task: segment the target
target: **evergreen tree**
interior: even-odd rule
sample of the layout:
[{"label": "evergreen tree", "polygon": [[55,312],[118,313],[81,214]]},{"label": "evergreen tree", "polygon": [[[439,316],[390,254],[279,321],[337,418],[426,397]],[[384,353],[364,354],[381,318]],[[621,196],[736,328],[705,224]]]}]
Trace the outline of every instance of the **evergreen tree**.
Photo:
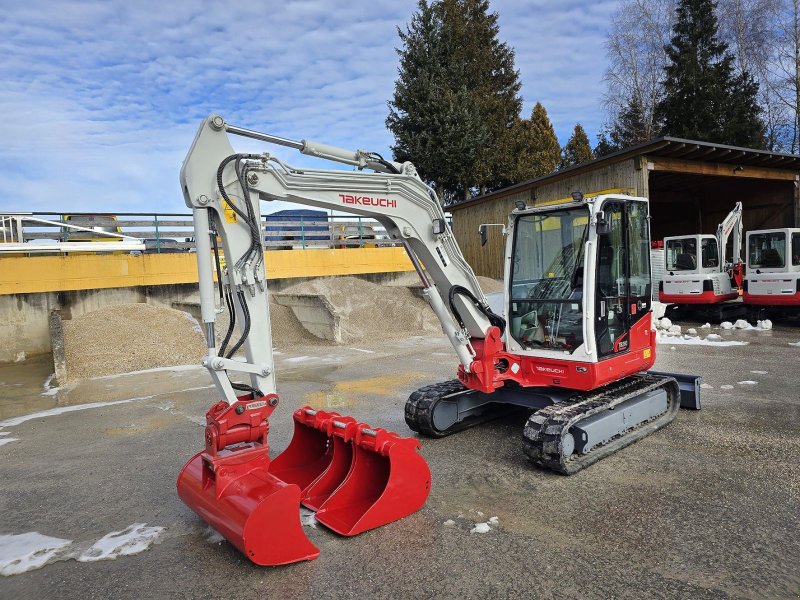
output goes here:
[{"label": "evergreen tree", "polygon": [[514,50],[498,39],[497,13],[489,13],[489,0],[420,0],[417,11],[405,31],[398,31],[401,40],[399,73],[386,124],[395,137],[393,151],[397,160],[414,162],[424,180],[434,185],[443,199],[463,198],[474,192],[495,188],[503,182],[507,168],[511,132],[521,109],[519,73],[514,69]]},{"label": "evergreen tree", "polygon": [[663,133],[667,135],[705,141],[760,148],[764,145],[764,125],[760,118],[761,110],[757,103],[758,86],[748,72],[744,70],[737,76],[734,72],[734,59],[725,43],[719,40],[714,0],[681,0],[677,8],[677,18],[672,31],[671,43],[666,48],[668,60],[663,85],[664,96],[657,106],[657,118],[663,125]]},{"label": "evergreen tree", "polygon": [[603,129],[600,134],[597,147],[593,150],[596,157],[605,156],[613,152],[644,143],[654,138],[647,122],[644,106],[637,98],[633,97],[626,104],[620,112],[614,124]]},{"label": "evergreen tree", "polygon": [[512,148],[506,154],[508,159],[504,185],[510,185],[530,179],[550,174],[556,169],[560,159],[561,149],[552,124],[544,107],[541,103],[537,102],[532,111],[530,119],[517,119],[510,133]]},{"label": "evergreen tree", "polygon": [[563,149],[561,155],[561,160],[559,164],[559,170],[590,161],[594,158],[588,137],[583,127],[578,123],[575,127],[572,135]]}]

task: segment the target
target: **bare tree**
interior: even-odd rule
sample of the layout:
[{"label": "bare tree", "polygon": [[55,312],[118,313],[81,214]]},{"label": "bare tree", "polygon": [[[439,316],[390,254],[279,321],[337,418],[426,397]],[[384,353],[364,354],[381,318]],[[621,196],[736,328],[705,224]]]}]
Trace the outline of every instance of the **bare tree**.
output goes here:
[{"label": "bare tree", "polygon": [[666,59],[665,46],[669,43],[671,27],[674,17],[675,0],[623,0],[613,17],[606,43],[606,47],[609,63],[604,79],[607,87],[604,99],[612,123],[616,122],[623,111],[633,103],[641,106],[644,114],[644,121],[649,138],[657,135],[658,126],[654,121],[654,111],[660,95],[660,84]]},{"label": "bare tree", "polygon": [[762,109],[762,115],[765,125],[766,146],[770,149],[779,149],[787,146],[787,122],[791,121],[785,103],[781,100],[777,91],[771,67],[776,55],[779,23],[783,0],[720,0],[717,9],[721,39],[727,43],[736,60],[736,68],[739,73],[749,73],[759,85],[758,102]]},{"label": "bare tree", "polygon": [[800,0],[785,0],[778,15],[775,51],[768,64],[769,78],[771,89],[782,106],[788,114],[787,125],[789,142],[786,147],[793,153],[800,152]]}]

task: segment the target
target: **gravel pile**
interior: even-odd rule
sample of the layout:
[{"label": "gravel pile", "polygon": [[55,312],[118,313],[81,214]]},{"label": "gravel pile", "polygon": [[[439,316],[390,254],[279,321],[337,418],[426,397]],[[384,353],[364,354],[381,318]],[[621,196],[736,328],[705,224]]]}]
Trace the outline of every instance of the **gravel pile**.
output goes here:
[{"label": "gravel pile", "polygon": [[140,303],[109,306],[63,322],[68,379],[73,380],[174,365],[199,363],[205,344],[200,325],[187,313],[174,309]]},{"label": "gravel pile", "polygon": [[420,298],[408,287],[379,285],[356,277],[337,277],[311,280],[288,287],[279,294],[307,294],[323,296],[327,299],[335,314],[340,317],[342,340],[346,343],[361,340],[393,339],[429,333],[441,333],[439,322],[426,302]]}]

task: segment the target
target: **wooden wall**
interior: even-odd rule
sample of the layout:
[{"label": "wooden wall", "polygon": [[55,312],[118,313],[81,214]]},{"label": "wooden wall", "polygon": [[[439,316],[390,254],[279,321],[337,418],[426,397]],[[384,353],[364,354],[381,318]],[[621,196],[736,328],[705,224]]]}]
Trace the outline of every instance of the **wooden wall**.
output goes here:
[{"label": "wooden wall", "polygon": [[645,164],[640,156],[586,172],[564,177],[551,182],[547,180],[512,190],[505,194],[499,193],[485,200],[452,210],[454,234],[467,260],[478,275],[499,279],[503,278],[503,262],[505,247],[505,240],[499,227],[489,228],[487,246],[481,246],[477,228],[484,223],[499,223],[506,224],[517,200],[523,200],[529,205],[538,205],[556,200],[569,198],[572,192],[581,191],[585,194],[611,189],[619,189],[630,195],[647,196],[647,170],[640,167]]}]

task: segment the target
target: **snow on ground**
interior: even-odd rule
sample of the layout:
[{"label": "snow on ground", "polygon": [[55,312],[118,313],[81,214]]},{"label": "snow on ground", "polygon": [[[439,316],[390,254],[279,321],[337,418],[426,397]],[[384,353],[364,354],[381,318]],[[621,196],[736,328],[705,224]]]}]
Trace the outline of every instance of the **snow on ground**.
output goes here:
[{"label": "snow on ground", "polygon": [[700,389],[713,389],[715,388],[711,385],[706,383],[701,383],[700,387],[702,388]]},{"label": "snow on ground", "polygon": [[790,346],[800,347],[800,342],[795,342],[797,343],[789,343]]},{"label": "snow on ground", "polygon": [[135,523],[121,531],[111,532],[96,542],[87,550],[80,554],[76,559],[80,562],[93,562],[103,560],[113,560],[120,556],[126,556],[140,553],[148,549],[157,539],[165,528],[156,526],[149,527],[143,523]]},{"label": "snow on ground", "polygon": [[729,390],[734,389],[734,386],[729,384],[725,384],[720,386],[720,389]]},{"label": "snow on ground", "polygon": [[58,415],[70,412],[79,411],[133,402],[135,401],[149,399],[154,397],[154,395],[140,397],[116,401],[91,403],[60,407],[52,409],[11,418],[0,422],[0,428],[15,426],[30,420]]},{"label": "snow on ground", "polygon": [[35,532],[13,535],[0,535],[0,575],[9,576],[40,568],[59,555],[59,551],[71,545],[72,541],[43,535]]},{"label": "snow on ground", "polygon": [[179,365],[163,367],[159,367],[141,370],[94,377],[90,378],[93,380],[106,380],[115,379],[131,375],[135,375],[162,372],[178,372],[195,370],[206,368],[199,364],[188,364],[186,365]]},{"label": "snow on ground", "polygon": [[490,525],[486,522],[481,523],[477,523],[470,531],[470,533],[476,533],[480,534],[487,533],[492,530],[491,529]]},{"label": "snow on ground", "polygon": [[317,520],[314,512],[307,509],[300,507],[300,514],[301,522],[302,526],[307,526],[316,529]]},{"label": "snow on ground", "polygon": [[757,381],[749,380],[744,380],[746,381],[741,381],[737,382],[739,386],[740,385],[755,385],[759,383]]},{"label": "snow on ground", "polygon": [[[0,441],[0,446],[2,446],[8,443],[15,442],[13,441],[18,441],[18,438],[8,437],[3,437]],[[0,434],[1,435],[7,435],[5,434]]]},{"label": "snow on ground", "polygon": [[741,330],[749,330],[756,331],[754,330],[767,331],[772,329],[772,323],[770,319],[758,320],[756,325],[754,326],[744,319],[740,319],[733,323],[724,320],[720,325],[721,329],[726,330],[738,329]]},{"label": "snow on ground", "polygon": [[765,375],[769,373],[767,371],[757,370],[751,370],[750,372],[754,374]]},{"label": "snow on ground", "polygon": [[454,527],[456,524],[454,520],[450,519],[447,520],[443,522],[443,524],[446,527]]},{"label": "snow on ground", "polygon": [[749,342],[732,340],[722,340],[721,336],[714,334],[710,334],[703,339],[697,336],[683,335],[678,335],[672,334],[658,330],[656,337],[657,343],[665,344],[725,347],[748,345]]}]

